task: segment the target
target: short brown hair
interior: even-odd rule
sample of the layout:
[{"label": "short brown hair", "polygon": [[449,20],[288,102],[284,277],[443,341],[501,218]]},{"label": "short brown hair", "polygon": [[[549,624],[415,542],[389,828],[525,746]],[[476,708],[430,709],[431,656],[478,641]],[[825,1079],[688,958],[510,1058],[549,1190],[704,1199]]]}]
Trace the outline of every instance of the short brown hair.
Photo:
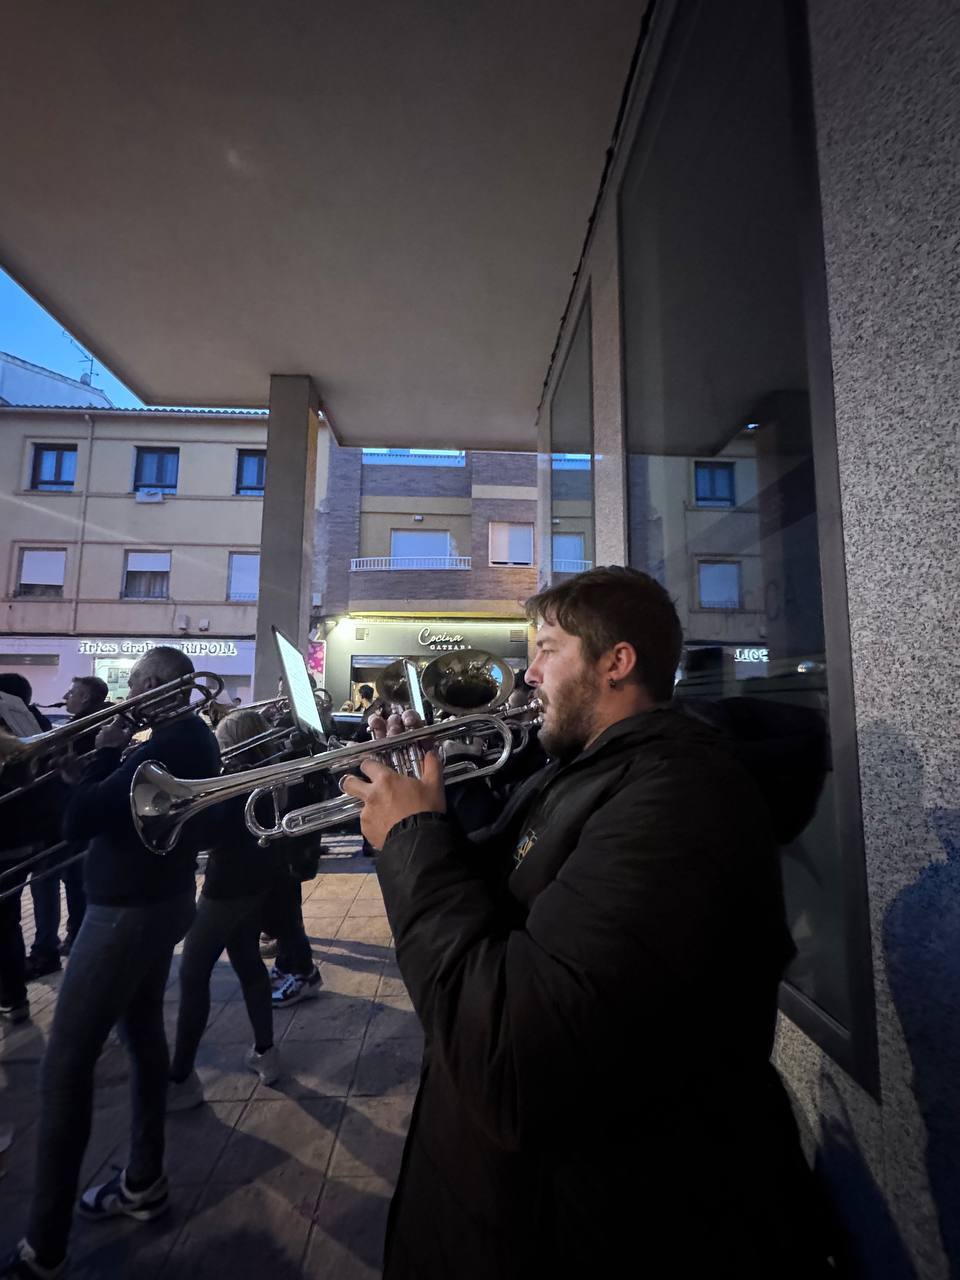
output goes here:
[{"label": "short brown hair", "polygon": [[88,702],[95,707],[99,707],[105,703],[109,695],[109,688],[106,682],[96,676],[81,676],[73,678],[72,683],[83,688],[87,696]]},{"label": "short brown hair", "polygon": [[637,654],[637,678],[656,702],[671,700],[682,644],[682,630],[673,601],[663,586],[648,574],[624,566],[606,566],[584,572],[548,588],[527,600],[525,608],[528,618],[533,621],[540,617],[580,639],[586,659],[593,662],[618,643],[629,643]]}]

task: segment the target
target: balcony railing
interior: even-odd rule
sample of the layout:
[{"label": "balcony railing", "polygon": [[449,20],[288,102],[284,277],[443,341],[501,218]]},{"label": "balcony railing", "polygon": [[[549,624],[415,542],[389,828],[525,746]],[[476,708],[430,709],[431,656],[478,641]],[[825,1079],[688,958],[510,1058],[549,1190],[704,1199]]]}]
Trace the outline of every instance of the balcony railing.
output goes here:
[{"label": "balcony railing", "polygon": [[555,572],[570,573],[578,573],[590,570],[593,566],[593,562],[589,560],[561,559],[557,559],[552,561],[552,567]]},{"label": "balcony railing", "polygon": [[351,559],[351,571],[384,570],[469,570],[471,566],[471,556],[431,556],[409,557],[376,556]]}]

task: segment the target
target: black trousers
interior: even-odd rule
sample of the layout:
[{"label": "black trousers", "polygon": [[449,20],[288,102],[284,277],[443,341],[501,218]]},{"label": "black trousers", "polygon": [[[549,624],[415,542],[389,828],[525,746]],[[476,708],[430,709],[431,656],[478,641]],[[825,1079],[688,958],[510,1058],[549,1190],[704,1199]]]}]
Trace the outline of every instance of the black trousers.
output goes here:
[{"label": "black trousers", "polygon": [[278,876],[263,905],[261,924],[263,931],[278,940],[276,967],[281,973],[306,974],[313,970],[313,962],[310,944],[305,932],[302,911],[301,882],[298,876],[287,872]]}]

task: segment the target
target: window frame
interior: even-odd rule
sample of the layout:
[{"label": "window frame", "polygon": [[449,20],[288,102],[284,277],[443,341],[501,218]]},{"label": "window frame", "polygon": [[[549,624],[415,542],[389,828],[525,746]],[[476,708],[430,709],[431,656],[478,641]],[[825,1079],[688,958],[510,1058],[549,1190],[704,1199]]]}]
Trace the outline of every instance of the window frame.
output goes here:
[{"label": "window frame", "polygon": [[[261,552],[252,550],[231,550],[228,554],[228,568],[225,600],[229,603],[259,603],[259,585]],[[232,582],[233,576],[233,568],[236,557],[257,558],[257,590],[252,596],[248,593],[242,593],[238,595],[233,594]]]},{"label": "window frame", "polygon": [[[172,550],[168,549],[148,548],[138,547],[125,549],[123,572],[120,595],[120,600],[154,601],[165,600],[169,601],[172,597],[170,593],[172,570]],[[163,595],[156,594],[146,595],[129,593],[127,589],[127,578],[131,572],[138,573],[158,573],[165,572],[166,578],[166,589]],[[166,570],[131,570],[129,564],[130,556],[139,554],[152,555],[166,555],[168,559],[168,566]]]},{"label": "window frame", "polygon": [[[694,576],[695,596],[694,608],[700,610],[716,614],[726,612],[739,612],[744,610],[743,560],[728,556],[715,555],[717,556],[699,556],[695,558],[695,572]],[[737,571],[737,585],[738,603],[734,605],[718,605],[704,604],[702,595],[701,574],[702,568],[714,565],[734,566]]]},{"label": "window frame", "polygon": [[[734,461],[717,459],[703,460],[695,459],[693,483],[694,487],[694,504],[698,509],[713,510],[729,510],[736,508],[736,467]],[[730,475],[730,499],[713,496],[701,498],[699,491],[699,476],[704,475],[714,476],[721,473]]]},{"label": "window frame", "polygon": [[[58,600],[63,599],[66,584],[68,547],[24,545],[18,548],[16,581],[14,585],[13,597],[17,599]],[[46,592],[24,592],[23,572],[24,557],[32,552],[61,552],[63,556],[63,568],[61,581],[57,589]],[[49,586],[57,588],[57,584],[26,584],[36,586]]]},{"label": "window frame", "polygon": [[[454,545],[452,531],[448,529],[421,529],[395,528],[391,527],[390,532],[390,547],[389,558],[393,559],[450,558],[456,554],[452,549]],[[424,552],[413,555],[398,555],[394,550],[394,537],[397,533],[405,535],[422,536],[430,534],[445,534],[447,539],[447,549],[444,553],[430,552]]]},{"label": "window frame", "polygon": [[[174,496],[178,493],[179,479],[180,446],[135,445],[132,490],[135,493],[146,491],[156,491],[162,493],[166,496]],[[161,455],[170,453],[176,457],[176,477],[172,486],[150,482],[140,479],[141,463],[144,458],[151,454]]]},{"label": "window frame", "polygon": [[[265,487],[265,473],[267,452],[265,448],[238,448],[235,473],[235,487],[234,492],[235,496],[256,497],[263,498]],[[263,463],[262,467],[263,483],[259,486],[241,485],[241,479],[244,460],[251,457],[261,458]]]},{"label": "window frame", "polygon": [[[78,447],[76,443],[46,443],[36,440],[32,445],[32,452],[29,488],[31,492],[49,492],[76,493],[76,473],[78,457]],[[55,470],[59,474],[64,456],[70,454],[74,459],[74,475],[68,484],[57,479],[45,482],[41,481],[39,474],[41,460],[43,455],[52,452],[59,454]]]},{"label": "window frame", "polygon": [[[528,521],[488,520],[488,563],[490,567],[518,568],[529,568],[535,566],[536,535],[535,523]],[[522,561],[502,560],[494,560],[492,547],[494,526],[504,526],[509,530],[516,528],[528,529],[530,533],[530,559]],[[508,531],[507,540],[509,546],[510,537]]]}]

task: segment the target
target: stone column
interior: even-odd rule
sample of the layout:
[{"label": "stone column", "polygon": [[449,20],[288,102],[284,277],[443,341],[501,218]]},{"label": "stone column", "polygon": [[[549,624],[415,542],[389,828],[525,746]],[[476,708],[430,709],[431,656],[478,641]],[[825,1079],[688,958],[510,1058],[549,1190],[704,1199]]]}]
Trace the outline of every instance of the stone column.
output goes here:
[{"label": "stone column", "polygon": [[315,509],[317,440],[320,414],[317,390],[309,377],[273,375],[271,381],[265,485],[263,507],[254,689],[256,701],[276,695],[279,667],[271,629],[274,624],[306,653],[311,603]]}]

